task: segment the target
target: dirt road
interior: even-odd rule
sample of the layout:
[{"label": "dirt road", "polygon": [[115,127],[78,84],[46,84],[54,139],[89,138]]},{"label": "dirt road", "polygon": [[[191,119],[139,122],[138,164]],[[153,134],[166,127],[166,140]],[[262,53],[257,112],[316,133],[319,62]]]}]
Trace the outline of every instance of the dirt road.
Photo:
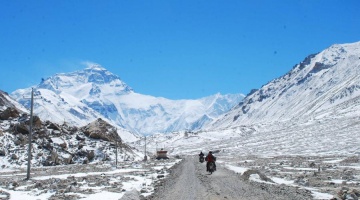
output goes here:
[{"label": "dirt road", "polygon": [[153,196],[146,199],[163,200],[217,200],[221,199],[234,200],[266,200],[270,199],[289,200],[312,199],[311,193],[305,190],[297,189],[293,187],[274,185],[243,180],[241,176],[224,168],[224,167],[219,164],[216,172],[211,175],[205,170],[205,163],[199,163],[196,157],[186,157],[181,163],[172,170],[171,174],[157,190]]}]

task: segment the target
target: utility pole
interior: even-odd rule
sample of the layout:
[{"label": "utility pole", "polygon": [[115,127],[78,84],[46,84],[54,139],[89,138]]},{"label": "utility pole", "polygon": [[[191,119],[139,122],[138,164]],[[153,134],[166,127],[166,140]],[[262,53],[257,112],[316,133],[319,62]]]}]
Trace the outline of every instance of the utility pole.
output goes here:
[{"label": "utility pole", "polygon": [[144,157],[144,161],[147,161],[146,146],[146,136],[144,136],[145,142],[145,148]]},{"label": "utility pole", "polygon": [[118,165],[118,149],[117,151],[118,146],[118,142],[116,139],[116,148],[115,146],[116,150],[116,153],[115,151],[116,157],[116,169]]},{"label": "utility pole", "polygon": [[34,90],[32,87],[31,96],[31,103],[30,120],[30,128],[29,135],[28,139],[29,138],[28,155],[27,172],[27,180],[31,179],[30,178],[30,172],[31,156],[31,149],[32,133],[33,117],[33,100]]}]

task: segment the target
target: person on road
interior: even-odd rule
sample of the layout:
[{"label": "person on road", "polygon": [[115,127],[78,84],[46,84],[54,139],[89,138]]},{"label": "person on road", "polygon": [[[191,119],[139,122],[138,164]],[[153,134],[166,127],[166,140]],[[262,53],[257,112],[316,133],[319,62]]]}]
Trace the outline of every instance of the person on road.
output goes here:
[{"label": "person on road", "polygon": [[207,166],[207,171],[211,171],[209,170],[209,166],[210,162],[213,162],[214,164],[214,169],[215,167],[214,171],[216,171],[216,163],[215,165],[216,158],[217,157],[213,156],[212,151],[209,151],[208,155],[206,156],[205,161],[207,161],[206,168]]},{"label": "person on road", "polygon": [[204,156],[203,152],[201,151],[199,155],[200,157]]},{"label": "person on road", "polygon": [[204,162],[204,153],[203,155],[202,150],[199,155],[199,160],[201,163]]}]

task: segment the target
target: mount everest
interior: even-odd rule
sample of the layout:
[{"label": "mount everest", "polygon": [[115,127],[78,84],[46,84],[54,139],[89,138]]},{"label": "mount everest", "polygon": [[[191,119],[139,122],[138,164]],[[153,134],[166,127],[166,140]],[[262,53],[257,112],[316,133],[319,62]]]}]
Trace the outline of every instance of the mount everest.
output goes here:
[{"label": "mount everest", "polygon": [[[230,109],[238,103],[245,96],[241,94],[233,94],[223,95],[219,94],[195,100],[171,100],[164,98],[140,94],[135,92],[118,77],[99,65],[95,64],[91,64],[86,69],[70,73],[60,73],[44,80],[38,85],[34,87],[35,92],[34,109],[34,113],[40,117],[58,123],[68,123],[73,125],[82,126],[99,118],[105,118],[113,124],[117,126],[138,134],[150,134],[158,132],[169,132],[183,130],[195,130],[199,129]],[[26,107],[30,108],[30,99],[24,97],[29,97],[31,88],[15,90],[11,96]]]}]

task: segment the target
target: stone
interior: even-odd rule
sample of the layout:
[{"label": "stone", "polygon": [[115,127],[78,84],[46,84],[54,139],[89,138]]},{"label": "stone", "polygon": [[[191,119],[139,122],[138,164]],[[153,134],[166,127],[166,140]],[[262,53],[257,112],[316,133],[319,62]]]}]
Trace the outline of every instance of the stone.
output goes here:
[{"label": "stone", "polygon": [[93,160],[95,156],[94,150],[90,150],[92,151],[88,152],[87,157],[89,161]]},{"label": "stone", "polygon": [[89,160],[86,156],[83,161],[83,164],[88,164],[89,162]]},{"label": "stone", "polygon": [[120,143],[121,139],[120,137],[117,133],[116,128],[111,125],[105,121],[100,118],[95,121],[81,128],[81,129],[84,133],[87,136],[94,139],[101,139],[107,141],[119,141]]},{"label": "stone", "polygon": [[56,124],[51,122],[47,122],[50,124],[46,127],[49,129],[58,130],[59,131],[62,129]]},{"label": "stone", "polygon": [[67,148],[67,144],[65,142],[58,145],[63,149],[66,149]]},{"label": "stone", "polygon": [[28,126],[26,124],[22,123],[18,124],[16,124],[14,128],[16,133],[27,134],[29,134]]},{"label": "stone", "polygon": [[[140,194],[136,189],[132,189],[134,190],[128,191],[126,192],[121,199],[122,200],[140,200]],[[122,192],[123,192],[127,191],[123,189]]]},{"label": "stone", "polygon": [[0,149],[0,156],[5,156],[6,154],[5,150],[4,149]]},{"label": "stone", "polygon": [[4,110],[5,111],[0,112],[0,120],[9,120],[11,118],[15,118],[20,116],[20,114],[18,110],[14,108],[8,107]]},{"label": "stone", "polygon": [[15,154],[12,154],[11,157],[12,160],[17,160],[18,158],[19,157]]},{"label": "stone", "polygon": [[76,135],[76,140],[83,141],[86,139],[84,138],[83,138],[78,135]]}]

